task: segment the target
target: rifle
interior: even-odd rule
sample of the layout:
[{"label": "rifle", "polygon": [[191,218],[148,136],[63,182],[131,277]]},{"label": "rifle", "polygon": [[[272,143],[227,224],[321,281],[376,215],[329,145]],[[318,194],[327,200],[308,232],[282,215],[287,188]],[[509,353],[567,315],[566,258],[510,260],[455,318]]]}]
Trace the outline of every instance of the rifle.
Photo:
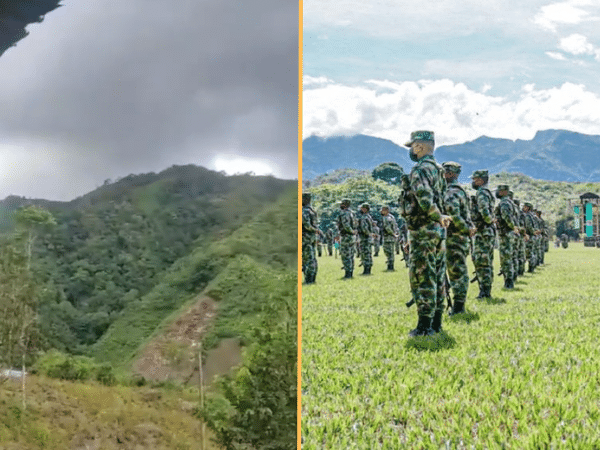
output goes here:
[{"label": "rifle", "polygon": [[476,276],[470,280],[470,283],[474,283],[475,281],[479,281],[477,272],[475,271],[472,273]]},{"label": "rifle", "polygon": [[450,292],[450,285],[447,273],[445,270],[444,275],[445,277],[444,282],[444,286],[445,294],[447,302],[447,309],[449,309],[453,307]]},{"label": "rifle", "polygon": [[406,303],[406,307],[409,308],[415,303],[414,297],[413,299],[412,299],[408,302]]}]

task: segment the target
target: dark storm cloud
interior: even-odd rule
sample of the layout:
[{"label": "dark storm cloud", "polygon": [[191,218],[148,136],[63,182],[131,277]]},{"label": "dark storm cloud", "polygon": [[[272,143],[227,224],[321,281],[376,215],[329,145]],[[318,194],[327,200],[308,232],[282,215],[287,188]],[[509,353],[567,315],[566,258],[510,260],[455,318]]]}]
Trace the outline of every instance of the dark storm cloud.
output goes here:
[{"label": "dark storm cloud", "polygon": [[170,165],[193,162],[208,166],[217,153],[227,153],[272,160],[276,163],[276,175],[294,179],[297,173],[298,1],[269,0],[246,2],[179,0],[172,2],[153,0],[110,0],[102,2],[63,0],[63,7],[47,15],[43,23],[29,28],[30,35],[0,58],[0,98],[7,107],[0,109],[0,136],[10,139],[50,140],[59,161],[67,154],[72,165],[60,168],[67,175],[87,166],[90,172],[108,177],[150,170],[160,170]]}]

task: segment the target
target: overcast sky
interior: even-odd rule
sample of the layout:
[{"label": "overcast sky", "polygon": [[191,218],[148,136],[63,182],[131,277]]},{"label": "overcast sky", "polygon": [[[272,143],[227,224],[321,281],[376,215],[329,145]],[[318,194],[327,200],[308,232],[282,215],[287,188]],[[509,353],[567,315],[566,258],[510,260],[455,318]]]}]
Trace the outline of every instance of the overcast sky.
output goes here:
[{"label": "overcast sky", "polygon": [[174,164],[195,164],[230,173],[253,171],[258,174],[270,173],[281,178],[297,178],[298,32],[299,5],[297,0],[259,0],[240,2],[213,0],[102,0],[63,0],[60,8],[47,14],[43,23],[28,25],[29,35],[0,56],[0,169],[0,199],[13,195],[56,200],[69,200],[92,190],[105,180],[150,171],[158,172]]},{"label": "overcast sky", "polygon": [[472,140],[482,135],[513,139],[531,139],[538,130],[563,129],[590,134],[600,134],[600,5],[597,0],[571,0],[556,2],[545,0],[525,0],[518,2],[503,0],[439,0],[424,2],[417,0],[382,0],[371,3],[357,0],[304,0],[303,63],[303,135],[333,136],[361,133],[388,139],[400,144],[406,142],[412,130],[429,129],[436,132],[436,145],[454,144]]}]

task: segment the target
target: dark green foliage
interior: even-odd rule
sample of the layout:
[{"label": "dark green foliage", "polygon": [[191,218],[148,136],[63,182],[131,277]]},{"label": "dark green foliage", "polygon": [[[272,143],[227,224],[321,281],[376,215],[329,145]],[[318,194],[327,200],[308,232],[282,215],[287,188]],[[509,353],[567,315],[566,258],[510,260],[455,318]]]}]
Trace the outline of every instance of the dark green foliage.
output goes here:
[{"label": "dark green foliage", "polygon": [[391,162],[389,163],[384,163],[376,167],[372,172],[372,177],[375,179],[379,179],[384,181],[390,184],[400,185],[401,181],[401,178],[404,173],[404,171],[402,167],[396,163]]},{"label": "dark green foliage", "polygon": [[103,384],[109,386],[115,385],[117,381],[116,377],[110,364],[97,364],[91,358],[83,356],[75,356],[67,355],[56,350],[52,350],[39,358],[34,367],[34,372],[53,378],[74,381],[85,381],[94,379]]}]

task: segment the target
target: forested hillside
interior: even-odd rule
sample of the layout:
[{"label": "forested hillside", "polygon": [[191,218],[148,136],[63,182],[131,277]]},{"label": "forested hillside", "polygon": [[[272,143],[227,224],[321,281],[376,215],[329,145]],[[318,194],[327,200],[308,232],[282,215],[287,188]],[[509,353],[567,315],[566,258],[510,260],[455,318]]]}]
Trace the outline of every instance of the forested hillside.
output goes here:
[{"label": "forested hillside", "polygon": [[37,238],[33,251],[34,270],[43,291],[39,307],[41,333],[44,347],[54,348],[71,353],[86,354],[91,346],[98,341],[127,306],[138,301],[159,284],[162,274],[179,259],[189,254],[198,245],[214,242],[231,234],[279,197],[287,188],[295,189],[296,182],[248,175],[229,176],[200,167],[189,165],[172,167],[158,174],[131,175],[113,183],[109,182],[92,192],[70,202],[51,202],[12,197],[0,202],[0,210],[5,232],[12,230],[14,211],[22,205],[33,204],[47,208],[55,217],[57,225]]}]

